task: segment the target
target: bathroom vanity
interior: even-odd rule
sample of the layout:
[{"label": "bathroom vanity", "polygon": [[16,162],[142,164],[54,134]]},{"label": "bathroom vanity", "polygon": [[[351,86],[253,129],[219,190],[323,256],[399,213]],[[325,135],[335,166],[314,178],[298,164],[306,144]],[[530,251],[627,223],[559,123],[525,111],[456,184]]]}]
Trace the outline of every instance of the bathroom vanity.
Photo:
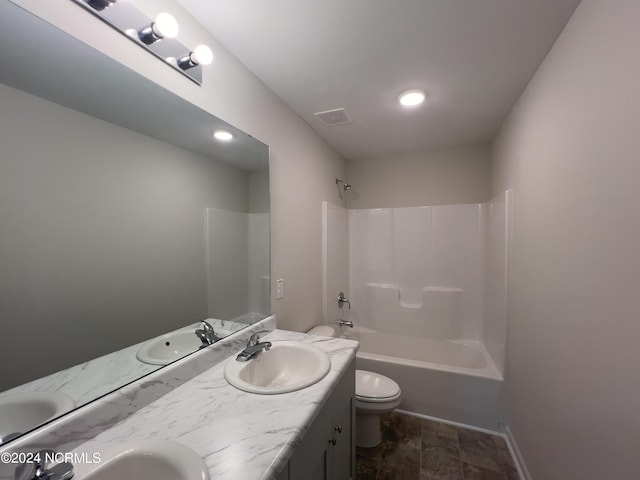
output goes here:
[{"label": "bathroom vanity", "polygon": [[355,476],[355,360],[352,359],[347,366],[342,377],[298,445],[287,465],[279,474],[278,480],[293,479],[319,479],[346,480]]},{"label": "bathroom vanity", "polygon": [[355,448],[353,435],[355,375],[355,355],[357,343],[342,339],[333,339],[280,330],[276,330],[262,338],[276,344],[279,340],[296,341],[313,344],[328,354],[331,360],[331,368],[328,374],[317,383],[298,391],[275,395],[259,395],[238,390],[226,381],[223,373],[226,362],[235,361],[236,352],[215,366],[132,415],[124,421],[77,448],[78,452],[92,453],[107,444],[129,441],[133,438],[172,440],[190,447],[203,458],[212,479],[261,479],[272,478],[296,480],[319,479],[348,479],[353,475]]},{"label": "bathroom vanity", "polygon": [[[332,365],[326,376],[316,383],[298,391],[274,395],[263,395],[244,392],[225,381],[224,372],[226,362],[233,361],[251,334],[266,327],[264,321],[226,339],[228,343],[198,352],[163,370],[171,378],[193,365],[202,364],[217,355],[218,359],[199,374],[132,412],[112,421],[101,422],[96,414],[80,420],[73,418],[92,405],[85,407],[7,446],[4,450],[27,451],[44,446],[90,458],[96,453],[102,454],[104,463],[115,446],[137,442],[142,445],[153,440],[174,442],[190,448],[202,459],[211,479],[347,479],[353,476],[355,461],[354,425],[355,355],[359,343],[353,341],[279,330],[266,334],[261,340],[270,342],[287,341],[309,343],[327,353]],[[148,378],[139,382],[136,392],[128,393],[128,401],[148,395],[154,384],[167,382]],[[75,464],[74,468],[77,480],[81,480],[101,465]],[[114,406],[117,402],[110,395],[95,403]],[[13,470],[3,468],[0,479],[13,480]]]}]

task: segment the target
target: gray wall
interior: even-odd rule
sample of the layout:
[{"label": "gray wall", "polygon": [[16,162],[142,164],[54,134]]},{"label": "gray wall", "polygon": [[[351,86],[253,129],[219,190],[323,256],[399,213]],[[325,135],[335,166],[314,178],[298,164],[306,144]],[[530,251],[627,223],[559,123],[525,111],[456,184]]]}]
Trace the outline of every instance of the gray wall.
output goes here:
[{"label": "gray wall", "polygon": [[269,170],[257,170],[249,173],[249,211],[252,213],[268,213],[270,210]]},{"label": "gray wall", "polygon": [[284,278],[286,282],[286,297],[276,301],[272,295],[272,311],[278,316],[278,325],[283,328],[304,331],[322,321],[322,226],[321,207],[323,199],[344,206],[333,179],[345,175],[345,161],[299,117],[227,50],[174,0],[129,0],[153,18],[160,11],[171,11],[180,25],[180,38],[186,45],[209,44],[214,52],[215,62],[205,69],[203,85],[199,87],[175,72],[72,2],[43,2],[39,0],[13,0],[18,4],[169,90],[250,134],[270,146],[271,223],[272,241],[271,245],[272,279]]},{"label": "gray wall", "polygon": [[0,364],[4,365],[0,390],[126,346],[206,317],[207,310],[204,227],[205,206],[247,212],[249,206],[248,173],[13,89],[0,84],[0,226],[0,315],[2,330],[0,337]]},{"label": "gray wall", "polygon": [[509,283],[507,376],[509,424],[532,476],[535,480],[632,480],[640,478],[640,383],[638,346],[640,342],[640,228],[638,202],[640,187],[640,54],[640,3],[636,0],[583,0],[505,123],[495,146],[495,193],[513,186],[514,198],[513,264]]},{"label": "gray wall", "polygon": [[348,208],[384,208],[450,204],[479,203],[491,199],[491,154],[489,146],[483,145],[472,147],[434,151],[408,156],[347,161],[347,181],[353,185],[352,191],[346,194]]}]

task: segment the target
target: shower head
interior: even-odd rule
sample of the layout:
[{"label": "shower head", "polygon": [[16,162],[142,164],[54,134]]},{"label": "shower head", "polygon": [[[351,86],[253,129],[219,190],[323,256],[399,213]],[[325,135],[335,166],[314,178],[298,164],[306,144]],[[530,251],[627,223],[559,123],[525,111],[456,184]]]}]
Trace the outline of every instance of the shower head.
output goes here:
[{"label": "shower head", "polygon": [[352,186],[348,183],[340,179],[336,178],[335,184],[342,184],[343,186],[344,191],[346,191],[351,190]]}]

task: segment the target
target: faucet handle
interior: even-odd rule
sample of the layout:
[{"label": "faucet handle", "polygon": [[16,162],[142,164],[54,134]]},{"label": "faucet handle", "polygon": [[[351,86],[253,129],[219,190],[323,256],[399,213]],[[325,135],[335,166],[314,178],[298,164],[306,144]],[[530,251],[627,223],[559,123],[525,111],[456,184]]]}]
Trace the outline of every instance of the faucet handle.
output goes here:
[{"label": "faucet handle", "polygon": [[34,478],[40,479],[41,478],[45,479],[48,478],[47,468],[48,460],[53,458],[56,453],[52,450],[48,449],[44,449],[37,452],[34,458],[35,473]]},{"label": "faucet handle", "polygon": [[259,335],[263,333],[269,333],[272,331],[268,330],[260,330],[251,335],[251,336],[247,344],[247,346],[253,346],[257,344],[260,340],[260,339]]},{"label": "faucet handle", "polygon": [[337,299],[339,308],[342,308],[345,303],[348,304],[348,308],[351,309],[351,305],[349,300],[345,297],[344,292],[340,291]]},{"label": "faucet handle", "polygon": [[205,333],[212,332],[214,331],[213,327],[206,321],[202,321],[201,323],[202,329],[203,329]]}]

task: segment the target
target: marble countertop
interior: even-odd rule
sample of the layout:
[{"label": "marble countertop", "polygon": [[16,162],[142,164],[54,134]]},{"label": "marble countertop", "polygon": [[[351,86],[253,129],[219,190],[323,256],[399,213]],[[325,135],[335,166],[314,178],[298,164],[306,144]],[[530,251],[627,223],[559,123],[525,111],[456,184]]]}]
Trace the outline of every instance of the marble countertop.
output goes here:
[{"label": "marble countertop", "polygon": [[[151,372],[158,370],[162,366],[146,364],[136,358],[137,351],[144,342],[136,344],[85,362],[2,392],[0,396],[29,392],[40,392],[55,391],[69,396],[78,407],[84,405],[97,398]],[[221,329],[228,332],[234,332],[247,328],[247,324],[210,318],[204,319],[209,322],[218,333]],[[200,326],[200,321],[173,331],[194,330]]]},{"label": "marble countertop", "polygon": [[323,337],[282,330],[276,330],[261,338],[268,341],[290,340],[312,343],[330,356],[332,369],[321,381],[307,388],[294,392],[275,395],[260,395],[243,392],[228,384],[224,377],[225,360],[187,382],[76,448],[73,452],[90,454],[105,450],[125,441],[151,439],[171,440],[188,446],[203,458],[212,479],[272,479],[286,464],[305,431],[310,425],[356,353],[358,343],[346,339]]}]

